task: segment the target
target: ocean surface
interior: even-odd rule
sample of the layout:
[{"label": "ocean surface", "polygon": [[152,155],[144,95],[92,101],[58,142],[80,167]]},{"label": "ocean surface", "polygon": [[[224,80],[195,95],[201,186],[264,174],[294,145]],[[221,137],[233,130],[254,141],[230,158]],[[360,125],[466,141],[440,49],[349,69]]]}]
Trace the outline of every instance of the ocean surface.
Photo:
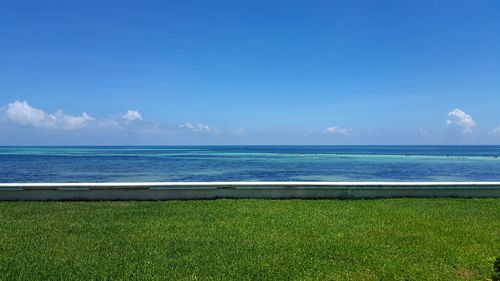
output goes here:
[{"label": "ocean surface", "polygon": [[116,182],[181,181],[500,181],[500,146],[143,146],[119,147],[0,147],[0,182]]}]

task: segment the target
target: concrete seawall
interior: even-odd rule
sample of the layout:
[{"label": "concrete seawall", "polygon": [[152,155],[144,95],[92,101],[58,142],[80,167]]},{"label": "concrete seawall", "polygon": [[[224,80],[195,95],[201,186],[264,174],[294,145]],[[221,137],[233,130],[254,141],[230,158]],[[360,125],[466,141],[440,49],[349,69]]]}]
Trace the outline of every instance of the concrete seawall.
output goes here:
[{"label": "concrete seawall", "polygon": [[312,199],[357,199],[409,197],[414,198],[421,197],[425,198],[440,197],[477,198],[500,198],[500,182],[150,182],[152,183],[143,182],[139,183],[0,183],[0,201],[34,200],[38,201],[61,200],[180,200],[230,198],[242,198],[289,199],[295,198]]}]

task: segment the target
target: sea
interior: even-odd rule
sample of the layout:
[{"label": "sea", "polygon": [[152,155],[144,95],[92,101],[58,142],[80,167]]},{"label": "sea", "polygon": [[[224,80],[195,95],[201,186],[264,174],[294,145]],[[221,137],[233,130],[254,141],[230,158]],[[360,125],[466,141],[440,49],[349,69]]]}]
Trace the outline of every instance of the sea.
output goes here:
[{"label": "sea", "polygon": [[172,181],[176,182],[195,181],[457,181],[500,181],[500,146],[77,146],[70,147],[0,147],[0,183],[56,182],[157,182]]}]

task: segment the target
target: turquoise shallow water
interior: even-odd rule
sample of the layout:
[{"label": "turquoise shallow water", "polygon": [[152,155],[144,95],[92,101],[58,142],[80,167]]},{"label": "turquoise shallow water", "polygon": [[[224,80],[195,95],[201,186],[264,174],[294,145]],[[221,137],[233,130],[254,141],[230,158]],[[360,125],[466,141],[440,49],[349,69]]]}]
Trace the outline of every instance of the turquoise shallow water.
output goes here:
[{"label": "turquoise shallow water", "polygon": [[0,147],[0,182],[115,182],[160,181],[473,181],[500,181],[500,146],[153,146],[143,147]]}]

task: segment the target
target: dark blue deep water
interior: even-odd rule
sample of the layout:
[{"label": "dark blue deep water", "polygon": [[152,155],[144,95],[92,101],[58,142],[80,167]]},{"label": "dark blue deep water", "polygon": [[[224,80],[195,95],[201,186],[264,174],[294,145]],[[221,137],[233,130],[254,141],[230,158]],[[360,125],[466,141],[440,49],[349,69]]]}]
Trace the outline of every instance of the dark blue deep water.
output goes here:
[{"label": "dark blue deep water", "polygon": [[0,182],[119,182],[156,181],[500,181],[500,146],[247,146],[149,146],[141,147],[0,147]]}]

